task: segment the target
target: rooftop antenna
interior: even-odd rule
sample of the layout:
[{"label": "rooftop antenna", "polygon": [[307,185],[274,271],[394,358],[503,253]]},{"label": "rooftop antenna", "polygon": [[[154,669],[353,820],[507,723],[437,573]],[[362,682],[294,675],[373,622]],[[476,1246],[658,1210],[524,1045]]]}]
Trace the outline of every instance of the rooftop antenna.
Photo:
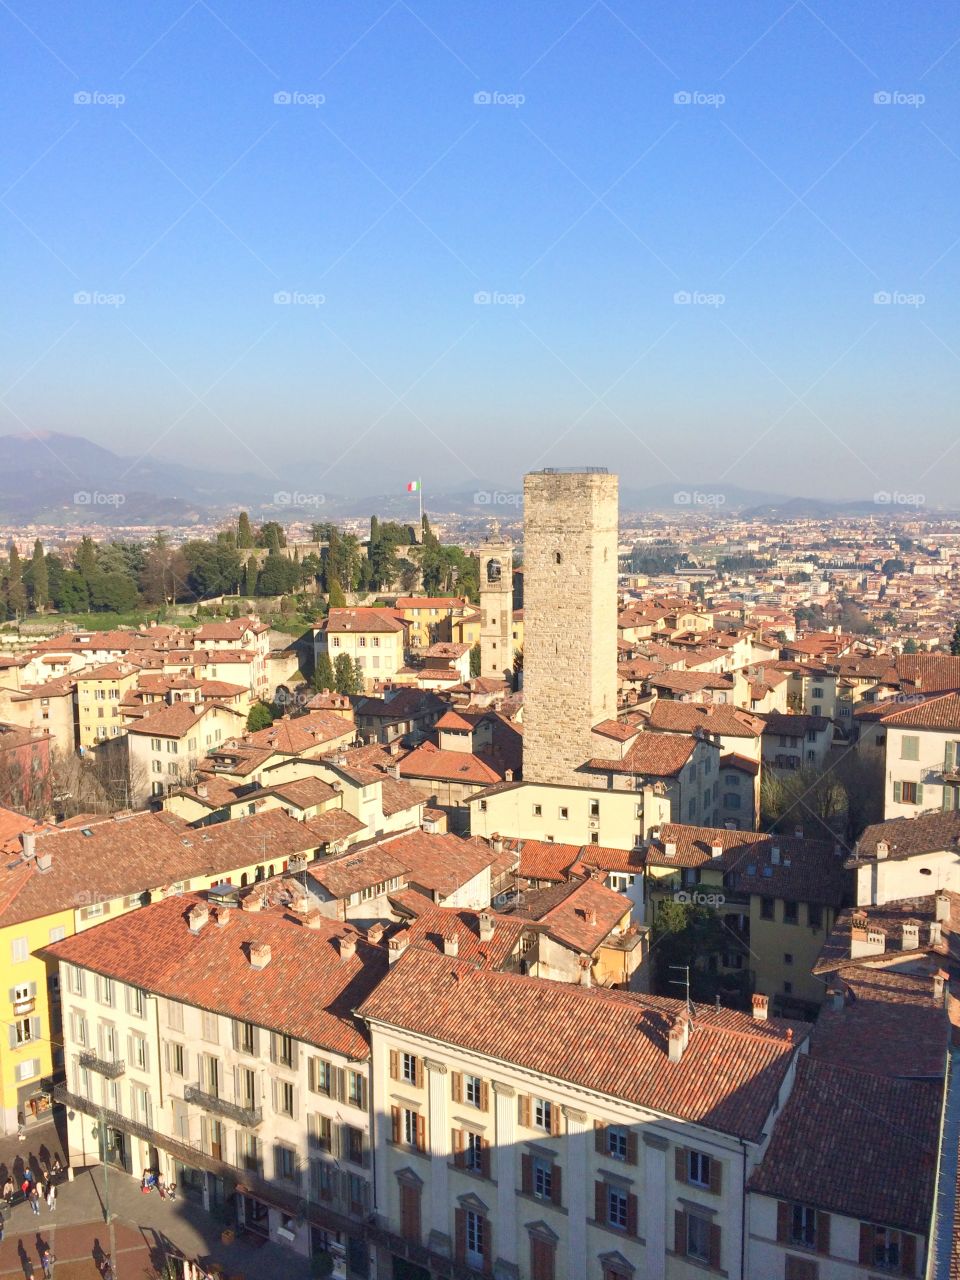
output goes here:
[{"label": "rooftop antenna", "polygon": [[692,1025],[695,1013],[695,1007],[692,1001],[690,993],[690,970],[689,966],[673,965],[669,967],[671,971],[679,971],[683,976],[678,979],[673,979],[669,980],[669,985],[676,985],[684,988],[685,992],[685,1000],[686,1008]]}]

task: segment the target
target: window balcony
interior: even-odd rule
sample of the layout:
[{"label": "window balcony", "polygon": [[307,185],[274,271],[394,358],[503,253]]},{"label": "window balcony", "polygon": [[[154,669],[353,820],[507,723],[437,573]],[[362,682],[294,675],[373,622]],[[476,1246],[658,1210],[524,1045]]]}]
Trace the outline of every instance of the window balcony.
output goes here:
[{"label": "window balcony", "polygon": [[183,1096],[185,1102],[196,1104],[205,1110],[230,1120],[244,1128],[255,1128],[262,1122],[262,1112],[260,1108],[240,1105],[204,1091],[197,1085],[184,1086]]},{"label": "window balcony", "polygon": [[124,1074],[125,1070],[125,1064],[124,1060],[104,1059],[91,1052],[86,1052],[79,1055],[79,1065],[83,1068],[93,1071],[109,1079],[115,1079]]}]

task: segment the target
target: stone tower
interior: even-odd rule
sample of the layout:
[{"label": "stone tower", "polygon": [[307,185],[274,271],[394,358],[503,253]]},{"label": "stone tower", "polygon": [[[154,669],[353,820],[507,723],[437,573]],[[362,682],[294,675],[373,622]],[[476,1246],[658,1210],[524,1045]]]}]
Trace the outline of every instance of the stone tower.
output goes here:
[{"label": "stone tower", "polygon": [[479,550],[480,569],[481,647],[481,677],[512,679],[513,652],[512,633],[513,611],[513,582],[512,545],[501,537],[495,526],[488,541]]},{"label": "stone tower", "polygon": [[524,651],[523,772],[524,781],[580,786],[590,785],[590,776],[576,772],[588,759],[603,754],[603,739],[593,738],[592,727],[617,715],[617,608],[618,478],[604,469],[563,471],[550,469],[527,474],[524,483]]}]

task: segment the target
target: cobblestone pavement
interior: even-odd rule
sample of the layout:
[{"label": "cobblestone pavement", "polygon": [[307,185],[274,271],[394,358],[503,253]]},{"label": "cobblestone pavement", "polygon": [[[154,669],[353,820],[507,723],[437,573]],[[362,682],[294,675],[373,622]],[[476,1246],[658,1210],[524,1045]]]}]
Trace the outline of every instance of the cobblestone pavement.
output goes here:
[{"label": "cobblestone pavement", "polygon": [[[220,1241],[221,1224],[190,1199],[178,1194],[176,1201],[162,1200],[156,1192],[142,1195],[139,1180],[111,1167],[106,1173],[99,1166],[68,1175],[66,1168],[60,1177],[55,1211],[42,1204],[37,1216],[26,1202],[2,1207],[5,1234],[0,1247],[0,1280],[42,1280],[41,1252],[48,1245],[54,1257],[53,1280],[99,1280],[98,1260],[109,1253],[117,1280],[152,1280],[167,1253],[219,1264],[225,1277],[241,1277],[245,1280],[308,1280],[310,1262],[271,1242],[255,1247],[242,1238],[228,1246]],[[55,1154],[65,1164],[64,1145],[53,1120],[28,1130],[26,1142],[0,1135],[0,1187],[10,1171],[17,1175],[27,1164],[40,1174],[42,1162],[49,1167]],[[109,1203],[110,1225],[104,1222],[104,1204]]]}]

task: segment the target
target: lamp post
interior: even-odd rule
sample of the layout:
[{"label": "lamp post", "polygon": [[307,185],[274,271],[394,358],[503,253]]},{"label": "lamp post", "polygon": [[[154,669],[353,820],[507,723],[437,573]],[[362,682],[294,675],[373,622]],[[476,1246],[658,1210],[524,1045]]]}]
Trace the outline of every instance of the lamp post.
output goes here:
[{"label": "lamp post", "polygon": [[101,1105],[99,1109],[99,1122],[93,1126],[92,1134],[99,1142],[101,1152],[104,1175],[104,1206],[103,1211],[105,1224],[109,1225],[110,1219],[108,1173],[109,1154],[108,1133],[104,1109]]}]

